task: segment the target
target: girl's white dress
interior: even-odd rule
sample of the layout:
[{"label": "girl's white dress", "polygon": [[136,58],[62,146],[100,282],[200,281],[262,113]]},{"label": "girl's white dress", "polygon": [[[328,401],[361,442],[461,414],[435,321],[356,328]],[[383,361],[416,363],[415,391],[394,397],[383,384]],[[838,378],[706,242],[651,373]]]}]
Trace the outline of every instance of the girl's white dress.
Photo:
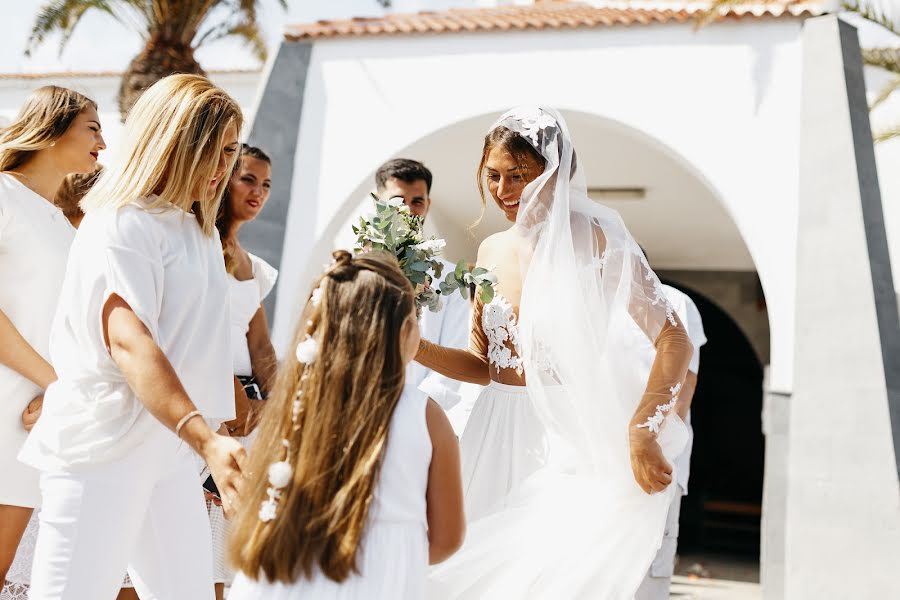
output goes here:
[{"label": "girl's white dress", "polygon": [[228,596],[228,600],[378,600],[382,599],[399,600],[421,599],[425,597],[425,584],[428,561],[428,546],[425,496],[432,450],[425,419],[425,401],[415,389],[409,388],[403,394],[392,417],[388,442],[374,499],[370,508],[369,523],[357,557],[359,573],[339,584],[317,573],[311,580],[301,579],[289,584],[254,581],[242,573],[238,574]]}]

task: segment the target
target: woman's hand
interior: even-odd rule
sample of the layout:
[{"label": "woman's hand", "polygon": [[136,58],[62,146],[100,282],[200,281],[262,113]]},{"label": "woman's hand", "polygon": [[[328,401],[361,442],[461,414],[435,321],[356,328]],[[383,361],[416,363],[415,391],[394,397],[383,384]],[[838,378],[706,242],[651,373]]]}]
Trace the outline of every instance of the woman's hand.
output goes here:
[{"label": "woman's hand", "polygon": [[42,411],[42,406],[44,395],[43,393],[36,397],[28,404],[21,417],[22,425],[26,432],[30,432],[33,427],[36,423],[40,416]]},{"label": "woman's hand", "polygon": [[246,453],[242,445],[235,439],[225,436],[214,434],[203,444],[201,455],[205,461],[220,493],[222,504],[226,517],[231,516],[237,510],[243,486],[242,468],[246,457]]},{"label": "woman's hand", "polygon": [[665,490],[672,481],[672,467],[665,458],[661,448],[656,439],[655,434],[646,429],[636,427],[632,423],[629,435],[631,464],[635,480],[645,493],[650,494]]}]

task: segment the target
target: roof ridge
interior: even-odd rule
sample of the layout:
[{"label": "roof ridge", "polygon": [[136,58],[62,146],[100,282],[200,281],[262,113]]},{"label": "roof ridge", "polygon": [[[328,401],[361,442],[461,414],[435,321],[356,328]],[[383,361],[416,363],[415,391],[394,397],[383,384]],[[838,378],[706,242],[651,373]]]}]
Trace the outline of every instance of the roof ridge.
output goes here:
[{"label": "roof ridge", "polygon": [[[486,31],[515,31],[623,26],[686,21],[708,4],[710,0],[596,0],[592,2],[559,0],[548,0],[529,5],[503,5],[487,7],[463,7],[413,13],[393,13],[382,16],[327,20],[287,26],[284,39],[293,41],[330,38]],[[828,6],[835,0],[758,0],[751,4],[730,6],[719,11],[722,18],[794,17],[816,16],[830,11]]]}]

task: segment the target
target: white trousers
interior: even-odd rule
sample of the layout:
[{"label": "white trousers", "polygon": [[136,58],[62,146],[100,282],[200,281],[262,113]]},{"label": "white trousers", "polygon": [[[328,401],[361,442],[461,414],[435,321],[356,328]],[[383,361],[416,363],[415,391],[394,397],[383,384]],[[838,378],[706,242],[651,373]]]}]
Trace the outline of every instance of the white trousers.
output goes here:
[{"label": "white trousers", "polygon": [[681,501],[683,497],[680,486],[671,504],[668,513],[662,544],[654,560],[650,569],[635,596],[635,600],[669,600],[671,583],[674,569],[679,529],[679,522]]},{"label": "white trousers", "polygon": [[141,600],[214,600],[210,529],[196,460],[191,449],[160,424],[142,445],[120,460],[107,464],[80,467],[75,471],[46,471],[41,474],[40,483],[43,503],[31,580],[30,600],[114,600],[122,583],[122,577],[127,568]]}]

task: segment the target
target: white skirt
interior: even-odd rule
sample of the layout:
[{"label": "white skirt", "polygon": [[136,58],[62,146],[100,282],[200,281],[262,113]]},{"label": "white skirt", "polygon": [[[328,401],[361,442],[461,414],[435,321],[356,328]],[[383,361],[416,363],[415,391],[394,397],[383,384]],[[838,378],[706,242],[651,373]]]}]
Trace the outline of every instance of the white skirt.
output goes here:
[{"label": "white skirt", "polygon": [[[677,486],[673,485],[661,493],[646,495],[634,481],[628,465],[619,466],[617,478],[594,468],[564,439],[546,432],[524,389],[491,383],[477,401],[461,442],[468,526],[465,544],[453,557],[429,570],[428,599],[516,600],[554,598],[604,600],[631,600],[661,544],[669,505]],[[670,462],[683,446],[687,431],[677,416],[666,420],[658,440]],[[571,403],[562,388],[547,388],[547,393],[559,419],[571,418],[567,411]],[[623,470],[628,468],[628,478],[620,477]],[[623,430],[623,443],[627,445],[627,431]]]},{"label": "white skirt", "polygon": [[356,559],[360,573],[351,577],[339,584],[318,573],[311,579],[301,579],[290,584],[251,580],[244,573],[238,573],[228,595],[228,600],[378,600],[422,600],[425,596],[425,582],[428,559],[428,546],[427,533],[421,523],[399,523],[375,522],[367,531],[363,545]]},{"label": "white skirt", "polygon": [[503,508],[507,495],[513,487],[537,470],[545,463],[547,455],[544,431],[524,386],[513,386],[491,381],[481,392],[475,403],[460,441],[466,519],[471,522]]}]

